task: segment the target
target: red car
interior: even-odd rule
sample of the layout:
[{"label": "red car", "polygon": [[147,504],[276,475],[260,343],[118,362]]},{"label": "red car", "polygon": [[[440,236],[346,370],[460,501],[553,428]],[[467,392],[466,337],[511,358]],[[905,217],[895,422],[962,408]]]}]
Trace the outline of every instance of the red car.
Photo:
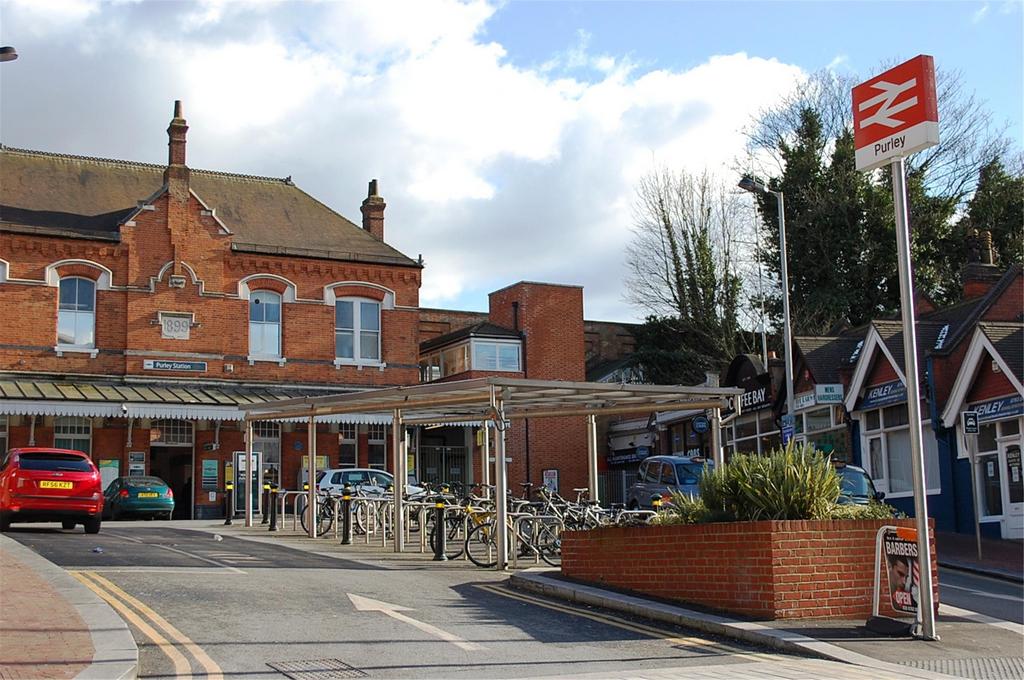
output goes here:
[{"label": "red car", "polygon": [[83,524],[86,533],[95,534],[99,532],[104,501],[100,473],[91,459],[82,452],[72,450],[48,448],[21,448],[10,450],[0,466],[0,531],[7,531],[13,522],[62,521],[64,529],[72,529],[79,523]]}]

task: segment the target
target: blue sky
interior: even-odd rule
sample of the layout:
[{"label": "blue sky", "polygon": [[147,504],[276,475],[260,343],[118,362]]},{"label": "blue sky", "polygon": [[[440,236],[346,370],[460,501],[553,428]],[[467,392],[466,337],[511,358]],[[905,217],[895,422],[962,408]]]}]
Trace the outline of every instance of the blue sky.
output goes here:
[{"label": "blue sky", "polygon": [[147,0],[2,0],[0,43],[17,47],[21,58],[0,67],[0,140],[9,146],[158,163],[166,162],[166,128],[175,99],[181,99],[190,126],[188,158],[193,167],[294,179],[299,186],[356,222],[370,178],[378,178],[387,204],[385,239],[401,251],[426,259],[420,303],[425,307],[486,310],[488,293],[523,279],[582,285],[588,319],[639,321],[650,311],[625,301],[626,250],[633,238],[635,190],[642,176],[660,167],[713,173],[730,188],[745,155],[743,128],[813,71],[828,67],[860,79],[919,53],[932,54],[939,68],[960,71],[964,86],[986,101],[997,121],[1006,121],[1018,151],[1022,145],[1023,2],[502,2],[483,0],[304,2],[297,0],[205,0],[170,2]]}]

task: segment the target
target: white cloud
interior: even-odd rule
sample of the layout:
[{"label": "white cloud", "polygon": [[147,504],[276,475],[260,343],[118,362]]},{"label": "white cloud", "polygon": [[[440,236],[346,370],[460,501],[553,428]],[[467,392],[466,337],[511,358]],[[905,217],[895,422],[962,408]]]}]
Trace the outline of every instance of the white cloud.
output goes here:
[{"label": "white cloud", "polygon": [[985,19],[988,14],[990,7],[988,2],[984,2],[972,15],[971,21],[975,24],[979,23]]},{"label": "white cloud", "polygon": [[[498,9],[486,2],[208,2],[186,5],[174,3],[71,4],[73,10],[40,29],[38,4],[20,2],[5,9],[5,34],[23,56],[1,81],[5,144],[162,163],[166,153],[164,132],[174,98],[183,100],[190,127],[189,159],[193,166],[293,178],[304,189],[356,221],[368,178],[378,177],[387,203],[387,240],[413,258],[422,253],[427,263],[420,300],[424,306],[486,307],[486,293],[522,279],[584,285],[588,317],[627,321],[643,314],[622,303],[623,251],[630,238],[632,189],[640,176],[656,164],[724,172],[743,147],[742,127],[803,74],[794,66],[741,53],[717,56],[686,70],[650,69],[631,62],[627,55],[591,54],[586,31],[543,67],[514,66],[503,45],[484,39],[486,24]],[[100,50],[85,49],[77,37],[86,34]]]}]

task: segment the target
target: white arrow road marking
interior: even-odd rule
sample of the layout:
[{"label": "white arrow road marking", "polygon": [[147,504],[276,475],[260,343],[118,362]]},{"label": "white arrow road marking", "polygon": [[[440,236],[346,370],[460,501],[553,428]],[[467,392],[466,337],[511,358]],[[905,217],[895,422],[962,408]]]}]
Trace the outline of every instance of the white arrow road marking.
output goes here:
[{"label": "white arrow road marking", "polygon": [[347,594],[357,611],[378,611],[398,620],[408,624],[426,633],[451,643],[466,651],[480,651],[486,649],[484,646],[471,642],[430,624],[420,621],[401,613],[403,611],[412,611],[412,609],[405,607],[384,602],[353,594]]}]

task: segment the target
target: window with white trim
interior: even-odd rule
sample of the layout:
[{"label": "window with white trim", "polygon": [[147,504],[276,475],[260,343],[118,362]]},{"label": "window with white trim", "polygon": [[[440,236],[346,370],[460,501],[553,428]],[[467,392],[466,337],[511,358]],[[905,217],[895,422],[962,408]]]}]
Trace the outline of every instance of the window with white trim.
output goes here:
[{"label": "window with white trim", "polygon": [[351,423],[341,423],[339,426],[339,449],[340,453],[339,462],[339,467],[344,468],[357,467],[358,463],[357,454],[357,429],[355,424]]},{"label": "window with white trim", "polygon": [[[905,403],[861,413],[863,461],[877,488],[891,497],[907,497],[913,494],[912,469],[908,409]],[[927,493],[940,493],[940,486],[937,442],[928,420],[922,424],[922,431],[925,465],[925,480]]]},{"label": "window with white trim", "polygon": [[281,428],[279,423],[268,421],[254,421],[253,426],[253,450],[262,453],[263,480],[278,483],[280,479],[279,475],[281,459]]},{"label": "window with white trim", "polygon": [[281,297],[277,292],[261,290],[251,293],[249,303],[249,355],[258,357],[279,358],[281,354]]},{"label": "window with white trim", "polygon": [[338,299],[335,303],[335,339],[336,351],[335,355],[338,360],[359,363],[379,363],[381,358],[380,337],[381,333],[380,312],[380,302],[358,299]]},{"label": "window with white trim", "polygon": [[96,285],[94,281],[80,277],[65,277],[59,281],[59,294],[57,340],[58,346],[85,348],[95,348],[95,317]]},{"label": "window with white trim", "polygon": [[151,446],[180,447],[192,447],[194,439],[192,422],[186,420],[170,419],[160,419],[153,421],[151,427],[150,442]]},{"label": "window with white trim", "polygon": [[521,370],[520,363],[520,345],[519,341],[503,342],[473,339],[472,344],[472,370],[517,372]]},{"label": "window with white trim", "polygon": [[372,424],[368,426],[368,468],[386,469],[386,441],[387,429],[385,425],[381,424]]},{"label": "window with white trim", "polygon": [[54,447],[59,448],[79,451],[87,455],[91,455],[91,419],[82,417],[59,416],[54,419]]},{"label": "window with white trim", "polygon": [[[1024,480],[1018,472],[1015,480],[1012,467],[1007,459],[1009,453],[1015,449],[1019,459],[1023,418],[1018,417],[1000,421],[981,424],[977,438],[977,480],[983,520],[1001,520],[1004,513],[1004,502],[1019,503],[1024,492]],[[1007,490],[1004,496],[1004,486]]]}]

